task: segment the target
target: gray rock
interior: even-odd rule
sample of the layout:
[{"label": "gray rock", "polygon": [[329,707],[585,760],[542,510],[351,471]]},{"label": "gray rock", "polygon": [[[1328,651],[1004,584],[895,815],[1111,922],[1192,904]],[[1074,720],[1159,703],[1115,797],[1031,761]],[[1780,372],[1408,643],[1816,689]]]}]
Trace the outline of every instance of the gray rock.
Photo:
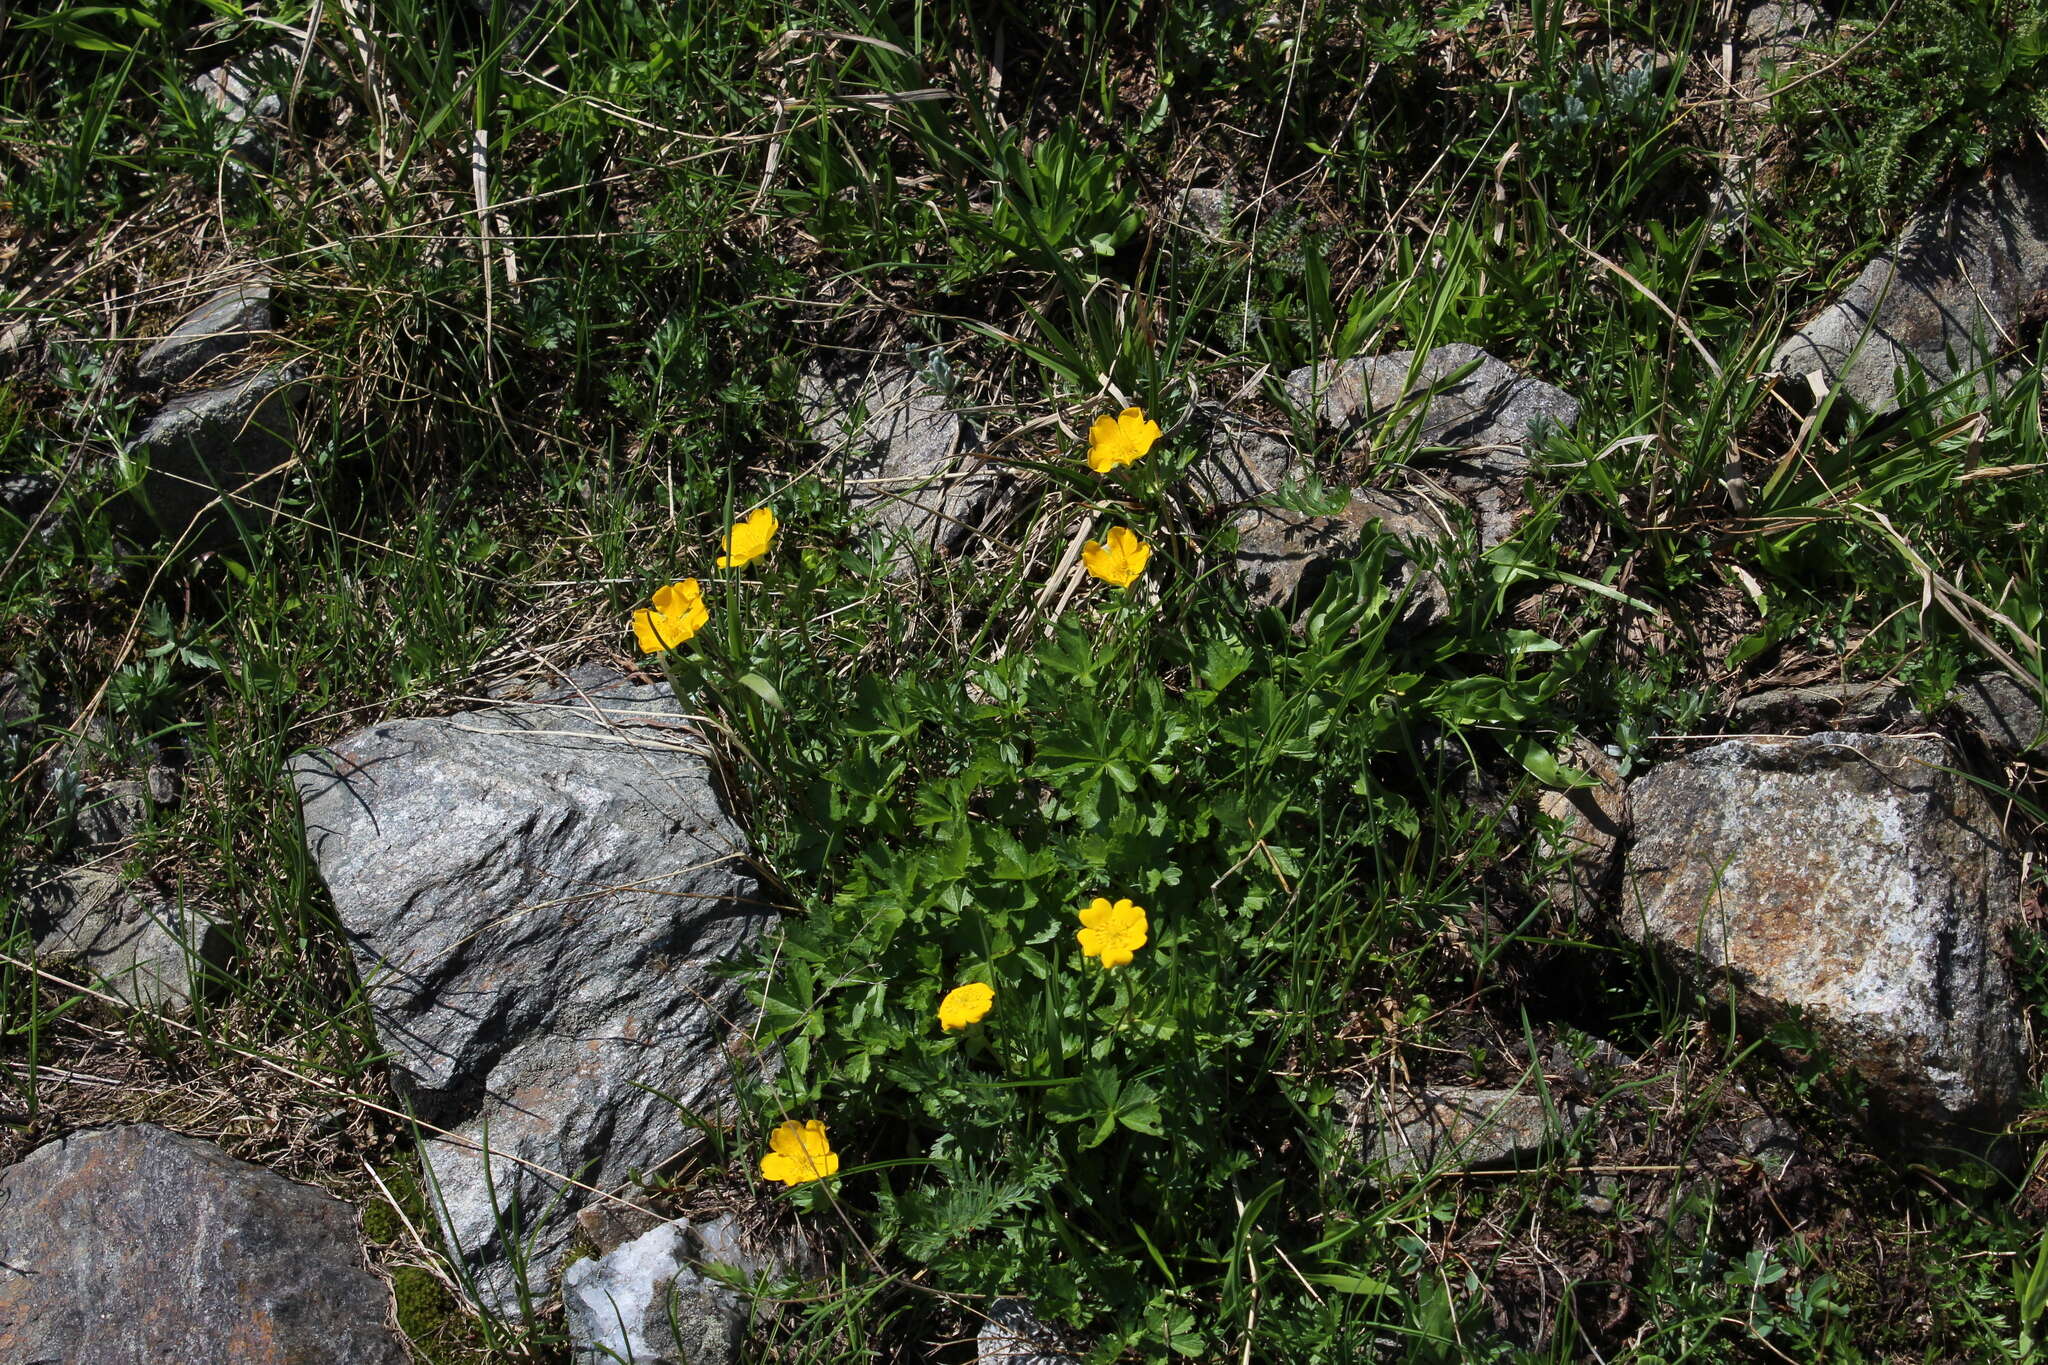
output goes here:
[{"label": "gray rock", "polygon": [[1746,1020],[1763,1027],[1796,1011],[1829,1050],[1864,1079],[1875,1099],[1902,1119],[1930,1124],[1999,1123],[2019,1101],[2023,1074],[2022,1018],[2004,957],[2004,936],[2018,914],[2017,870],[1996,815],[1945,743],[1933,738],[1830,733],[1792,740],[1732,739],[1662,765],[1628,789],[1636,841],[1627,856],[1622,928],[1694,977],[1730,993]]},{"label": "gray rock", "polygon": [[747,1312],[744,1299],[734,1290],[702,1276],[690,1265],[692,1249],[685,1224],[668,1222],[600,1258],[579,1260],[570,1266],[563,1279],[563,1306],[576,1362],[630,1361],[640,1365],[727,1365],[737,1361]]},{"label": "gray rock", "polygon": [[287,47],[276,46],[260,50],[238,61],[208,70],[187,87],[218,115],[225,139],[223,149],[239,155],[255,166],[267,168],[275,157],[272,134],[283,118],[297,70],[297,54]]},{"label": "gray rock", "polygon": [[39,342],[37,319],[23,319],[0,329],[0,376],[7,375],[31,360]]},{"label": "gray rock", "polygon": [[[288,459],[297,440],[297,387],[302,375],[294,365],[269,368],[234,383],[177,398],[165,404],[130,444],[130,453],[145,459],[149,468],[142,487],[152,509],[165,528],[179,531],[220,491],[232,492]],[[261,495],[258,487],[244,492],[245,498]]]},{"label": "gray rock", "polygon": [[1067,1349],[1060,1334],[1046,1324],[1036,1315],[1028,1301],[1017,1298],[999,1298],[989,1302],[984,1312],[986,1318],[976,1338],[976,1365],[1074,1365],[1082,1359],[1081,1355]]},{"label": "gray rock", "polygon": [[1294,450],[1268,431],[1220,409],[1212,415],[1199,452],[1188,473],[1195,495],[1204,505],[1228,507],[1257,501],[1281,490],[1298,465]]},{"label": "gray rock", "polygon": [[0,509],[25,522],[41,511],[55,493],[56,485],[54,481],[37,474],[17,474],[0,479]]},{"label": "gray rock", "polygon": [[1582,1063],[1574,1049],[1561,1039],[1553,1042],[1548,1062],[1548,1074],[1561,1078],[1583,1091],[1591,1091],[1603,1085],[1605,1074],[1637,1066],[1637,1059],[1622,1051],[1608,1040],[1588,1035],[1587,1055]]},{"label": "gray rock", "polygon": [[993,512],[1002,486],[996,476],[960,450],[965,428],[942,394],[908,369],[880,369],[841,374],[813,366],[800,376],[799,399],[804,423],[845,481],[848,498],[858,512],[892,529],[900,552],[926,546],[957,553]]},{"label": "gray rock", "polygon": [[55,874],[31,885],[24,897],[37,956],[45,961],[73,961],[92,974],[99,989],[137,1010],[183,1017],[208,985],[207,970],[225,964],[229,947],[215,919],[195,907],[181,906],[124,885],[117,873],[86,866]]},{"label": "gray rock", "polygon": [[2034,762],[2048,762],[2048,724],[2039,698],[2006,672],[1987,672],[1961,684],[1950,700],[1985,744],[2002,758],[2024,758]]},{"label": "gray rock", "polygon": [[1540,812],[1556,824],[1538,837],[1539,854],[1556,866],[1547,877],[1545,889],[1554,903],[1585,917],[1595,914],[1605,905],[1617,879],[1621,862],[1621,843],[1627,832],[1626,788],[1617,765],[1601,748],[1582,738],[1574,738],[1564,761],[1598,779],[1599,786],[1547,791],[1538,800]]},{"label": "gray rock", "polygon": [[1621,1183],[1614,1176],[1600,1175],[1592,1178],[1579,1196],[1579,1208],[1598,1217],[1611,1216],[1619,1206],[1619,1197],[1623,1191]]},{"label": "gray rock", "polygon": [[1366,1134],[1365,1155],[1390,1181],[1437,1169],[1476,1170],[1518,1166],[1569,1135],[1587,1113],[1580,1105],[1531,1091],[1441,1087],[1394,1096],[1389,1102],[1371,1104],[1355,1099],[1345,1106]]},{"label": "gray rock", "polygon": [[1740,1149],[1744,1156],[1761,1167],[1771,1180],[1781,1179],[1800,1153],[1800,1141],[1798,1132],[1769,1115],[1760,1115],[1742,1124],[1737,1134]]},{"label": "gray rock", "polygon": [[0,732],[26,727],[35,721],[41,713],[33,692],[17,673],[10,671],[0,674]]},{"label": "gray rock", "polygon": [[136,374],[144,383],[167,386],[184,384],[211,364],[244,353],[253,341],[272,328],[271,287],[261,280],[242,282],[221,291],[181,318],[168,333],[144,351],[137,361]]},{"label": "gray rock", "polygon": [[1490,549],[1511,535],[1525,507],[1521,489],[1532,465],[1528,447],[1552,430],[1572,428],[1580,412],[1577,401],[1552,385],[1519,374],[1473,345],[1455,344],[1436,348],[1419,359],[1414,351],[1306,367],[1289,374],[1283,387],[1296,407],[1350,438],[1377,424],[1376,446],[1396,449],[1442,447],[1447,452],[1422,456],[1415,465],[1472,506],[1482,548]]},{"label": "gray rock", "polygon": [[1190,188],[1183,191],[1171,204],[1170,219],[1175,226],[1214,242],[1229,241],[1236,209],[1235,197],[1230,190],[1218,188]]},{"label": "gray rock", "polygon": [[[71,816],[73,841],[89,853],[101,853],[127,845],[149,820],[151,783],[126,776],[128,753],[104,721],[96,717],[72,729],[52,754],[43,772],[46,789]],[[147,746],[153,760],[155,746]]]},{"label": "gray rock", "polygon": [[1724,68],[1718,59],[1710,63],[1717,78],[1726,74],[1729,98],[1720,106],[1727,117],[1725,143],[1717,160],[1718,182],[1713,196],[1714,216],[1709,230],[1719,242],[1747,223],[1757,202],[1757,169],[1770,161],[1763,154],[1771,128],[1771,88],[1788,77],[1793,69],[1809,63],[1818,40],[1826,34],[1832,22],[1825,12],[1804,0],[1747,0],[1731,50],[1733,69]]},{"label": "gray rock", "polygon": [[[1899,373],[1923,375],[1931,387],[1976,374],[1981,391],[1986,369],[2000,355],[2017,347],[2023,314],[2048,280],[2048,180],[2029,166],[1957,192],[1939,206],[1915,216],[1891,250],[1874,259],[1840,296],[1778,347],[1769,369],[1799,382],[1812,373],[1868,411],[1882,414],[1897,406]],[[1808,385],[1795,381],[1788,392],[1804,402]]]},{"label": "gray rock", "polygon": [[1357,489],[1342,512],[1333,516],[1317,516],[1276,507],[1257,508],[1240,518],[1236,568],[1254,604],[1296,615],[1313,603],[1333,568],[1357,555],[1367,526],[1378,523],[1407,551],[1389,556],[1393,593],[1407,596],[1401,622],[1405,629],[1421,629],[1445,616],[1449,597],[1437,575],[1419,568],[1411,557],[1451,532],[1426,499],[1406,494]]},{"label": "gray rock", "polygon": [[1737,95],[1750,100],[1767,92],[1768,84],[1778,73],[1800,62],[1812,44],[1828,32],[1833,22],[1825,12],[1807,0],[1748,0],[1743,13],[1740,36],[1735,48],[1737,63],[1734,79]]},{"label": "gray rock", "polygon": [[714,973],[748,952],[774,920],[747,865],[745,840],[723,805],[698,742],[663,686],[633,686],[586,687],[598,710],[569,692],[550,704],[505,704],[454,716],[383,723],[292,761],[309,843],[349,936],[379,1035],[412,1104],[455,1136],[424,1140],[422,1150],[445,1202],[444,1231],[476,1272],[480,1297],[495,1308],[515,1300],[513,1251],[500,1224],[526,1237],[525,1283],[545,1295],[588,1193],[545,1172],[579,1173],[581,1182],[609,1190],[693,1147],[698,1132],[676,1109],[713,1118],[729,1108],[731,1074],[751,1064],[743,985]]},{"label": "gray rock", "polygon": [[123,778],[93,784],[82,793],[74,824],[74,833],[80,843],[93,851],[115,848],[129,842],[142,828],[148,820],[148,787],[145,781]]},{"label": "gray rock", "polygon": [[0,329],[0,377],[18,375],[24,379],[47,376],[67,371],[77,373],[93,363],[99,354],[97,348],[75,328],[51,315],[31,315]]},{"label": "gray rock", "polygon": [[1881,730],[1898,723],[1926,719],[1918,715],[1910,693],[1893,682],[1878,681],[1775,689],[1737,699],[1731,709],[1731,720],[1740,728],[1753,731],[1767,730],[1803,734],[1825,731]]},{"label": "gray rock", "polygon": [[352,1207],[319,1190],[235,1160],[212,1145],[147,1124],[73,1133],[0,1173],[0,1359],[12,1362],[90,1362],[94,1365],[141,1365],[169,1361],[299,1362],[303,1365],[402,1365],[407,1356],[390,1327],[391,1304],[384,1284],[363,1268],[358,1216]]},{"label": "gray rock", "polygon": [[744,1233],[737,1219],[727,1214],[707,1219],[691,1220],[687,1225],[698,1261],[751,1278],[812,1278],[823,1272],[823,1262],[811,1245],[785,1235],[768,1242]]}]

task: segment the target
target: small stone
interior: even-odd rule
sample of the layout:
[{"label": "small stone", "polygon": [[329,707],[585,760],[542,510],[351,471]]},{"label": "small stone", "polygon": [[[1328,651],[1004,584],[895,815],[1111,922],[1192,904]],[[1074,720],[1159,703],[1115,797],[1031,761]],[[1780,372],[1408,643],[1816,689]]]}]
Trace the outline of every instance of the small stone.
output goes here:
[{"label": "small stone", "polygon": [[0,673],[0,732],[24,728],[35,722],[40,713],[34,694],[16,672]]},{"label": "small stone", "polygon": [[1259,507],[1240,517],[1236,568],[1254,604],[1296,616],[1313,604],[1333,569],[1357,555],[1367,526],[1377,523],[1404,547],[1387,558],[1393,592],[1407,600],[1400,619],[1405,629],[1418,630],[1441,619],[1448,611],[1448,595],[1437,575],[1419,568],[1410,557],[1451,532],[1426,500],[1413,495],[1357,489],[1342,512],[1333,516],[1317,516],[1276,507]]},{"label": "small stone", "polygon": [[40,1148],[0,1174],[0,1359],[11,1362],[290,1361],[308,1365],[403,1365],[407,1355],[387,1325],[393,1311],[385,1285],[363,1267],[358,1212],[324,1192],[233,1159],[213,1145],[145,1124],[78,1132]]},{"label": "small stone", "polygon": [[1076,1365],[1083,1358],[1065,1347],[1061,1335],[1037,1317],[1028,1301],[1018,1298],[999,1298],[989,1302],[983,1311],[986,1319],[976,1337],[976,1365]]},{"label": "small stone", "polygon": [[[814,366],[800,376],[799,395],[803,421],[845,481],[847,495],[856,511],[893,529],[899,551],[927,547],[958,553],[992,514],[1001,488],[995,475],[961,450],[965,428],[944,395],[906,367],[839,374]],[[912,556],[899,554],[897,564],[906,565]]]},{"label": "small stone", "polygon": [[72,869],[31,884],[24,897],[37,957],[50,962],[76,962],[93,976],[97,988],[136,1010],[178,1018],[189,1014],[194,1000],[208,987],[207,970],[220,968],[227,960],[228,944],[215,921],[206,914],[149,896],[106,870],[88,867]]},{"label": "small stone", "polygon": [[38,330],[35,319],[23,319],[0,329],[0,376],[6,375],[29,361],[37,348]]},{"label": "small stone", "polygon": [[686,1224],[667,1222],[601,1258],[581,1259],[570,1266],[563,1280],[563,1308],[576,1363],[631,1361],[644,1365],[730,1365],[738,1360],[746,1313],[745,1300],[737,1292],[703,1276],[691,1267]]},{"label": "small stone", "polygon": [[37,474],[17,474],[0,479],[0,508],[25,523],[39,513],[54,494],[56,485],[54,481]]},{"label": "small stone", "polygon": [[[147,460],[148,472],[142,488],[158,520],[168,530],[179,531],[221,491],[232,492],[288,459],[297,441],[297,386],[302,374],[295,366],[272,367],[233,384],[176,398],[164,405],[131,444],[131,452]],[[261,497],[261,486],[241,491],[244,498]]]},{"label": "small stone", "polygon": [[2023,758],[2038,763],[2048,762],[2048,724],[2038,697],[2005,672],[1988,672],[1960,684],[1950,701],[1984,743],[2002,758]]},{"label": "small stone", "polygon": [[1566,1138],[1587,1113],[1581,1105],[1529,1091],[1443,1087],[1393,1096],[1384,1111],[1360,1101],[1352,1102],[1360,1125],[1369,1133],[1364,1155],[1391,1180],[1437,1169],[1474,1170],[1515,1167]]},{"label": "small stone", "polygon": [[1628,853],[1621,928],[1712,990],[1728,992],[1749,1024],[1763,1028],[1796,1013],[1826,1048],[1863,1078],[1876,1102],[1907,1122],[1938,1126],[2001,1124],[2020,1100],[2024,1073],[2023,1025],[2003,942],[2019,911],[2016,859],[1989,800],[1959,772],[1958,756],[1937,738],[1830,733],[1800,739],[1724,741],[1658,767],[1628,788],[1636,841]]},{"label": "small stone", "polygon": [[168,333],[143,352],[136,365],[137,378],[148,384],[168,386],[184,384],[209,366],[244,353],[255,339],[270,331],[272,325],[271,288],[265,281],[248,281],[224,289],[179,320]]},{"label": "small stone", "polygon": [[144,827],[150,814],[149,784],[144,780],[112,775],[123,771],[122,754],[110,728],[97,717],[80,727],[76,725],[49,759],[44,776],[46,791],[73,811],[71,833],[76,844],[89,853],[101,853],[124,846]]},{"label": "small stone", "polygon": [[1736,45],[1737,65],[1734,80],[1738,96],[1752,100],[1767,92],[1767,82],[1777,73],[1797,63],[1830,28],[1832,21],[1825,11],[1806,0],[1748,0],[1742,19],[1740,39]]},{"label": "small stone", "polygon": [[1581,737],[1573,739],[1564,762],[1597,778],[1597,786],[1545,791],[1537,803],[1542,814],[1557,823],[1556,833],[1544,833],[1539,840],[1539,856],[1559,864],[1547,877],[1545,888],[1553,903],[1586,917],[1603,909],[1618,879],[1621,843],[1627,832],[1626,789],[1617,764],[1600,747]]},{"label": "small stone", "polygon": [[1580,1195],[1580,1206],[1585,1212],[1602,1217],[1611,1216],[1618,1206],[1618,1197],[1622,1188],[1619,1181],[1613,1176],[1604,1175],[1594,1177],[1588,1189]]},{"label": "small stone", "polygon": [[1739,1148],[1747,1158],[1757,1163],[1771,1180],[1781,1179],[1799,1153],[1800,1143],[1797,1131],[1764,1114],[1744,1123],[1738,1133]]},{"label": "small stone", "polygon": [[2023,313],[2048,281],[2048,176],[2029,166],[2011,169],[1984,183],[1970,185],[1912,220],[1892,248],[1869,263],[1841,295],[1779,346],[1769,369],[1794,381],[1780,390],[1802,404],[1810,397],[1805,376],[1814,375],[1872,414],[1889,413],[1898,403],[1898,375],[1920,375],[1934,388],[1974,374],[1980,392],[1986,386],[1985,371],[1998,356],[2018,346]]},{"label": "small stone", "polygon": [[133,838],[147,822],[149,810],[146,782],[136,780],[119,779],[93,785],[84,791],[75,817],[74,832],[79,842],[88,849],[101,850],[119,847]]},{"label": "small stone", "polygon": [[1793,70],[1817,59],[1819,42],[1833,22],[1823,9],[1804,0],[1747,0],[1736,40],[1729,46],[1734,62],[1732,71],[1715,58],[1710,64],[1715,77],[1730,82],[1720,106],[1727,119],[1726,143],[1718,160],[1718,182],[1713,194],[1714,216],[1709,230],[1717,241],[1724,240],[1749,220],[1758,199],[1758,177],[1774,164],[1763,152],[1771,127],[1771,87],[1784,82]]},{"label": "small stone", "polygon": [[1418,455],[1413,465],[1472,505],[1482,549],[1490,549],[1510,536],[1526,507],[1521,488],[1532,466],[1528,448],[1552,431],[1572,428],[1580,414],[1577,401],[1552,385],[1521,375],[1469,343],[1439,347],[1419,358],[1414,350],[1306,367],[1289,374],[1284,387],[1296,406],[1348,438],[1379,422],[1376,447],[1447,449]]},{"label": "small stone", "polygon": [[221,65],[199,76],[187,87],[219,115],[226,137],[225,147],[254,165],[267,168],[275,157],[270,131],[281,122],[298,67],[297,53],[283,46],[272,46],[233,63]]},{"label": "small stone", "polygon": [[727,1214],[688,1222],[697,1260],[707,1265],[718,1266],[751,1278],[804,1278],[822,1273],[823,1263],[809,1244],[786,1236],[767,1242],[743,1233],[737,1219]]},{"label": "small stone", "polygon": [[1775,689],[1737,699],[1731,710],[1731,719],[1740,729],[1805,734],[1827,731],[1882,730],[1900,722],[1923,721],[1914,708],[1911,693],[1894,683],[1881,681]]},{"label": "small stone", "polygon": [[1170,216],[1174,225],[1214,242],[1229,241],[1235,211],[1234,196],[1227,189],[1211,188],[1189,188],[1182,192],[1172,206]]}]

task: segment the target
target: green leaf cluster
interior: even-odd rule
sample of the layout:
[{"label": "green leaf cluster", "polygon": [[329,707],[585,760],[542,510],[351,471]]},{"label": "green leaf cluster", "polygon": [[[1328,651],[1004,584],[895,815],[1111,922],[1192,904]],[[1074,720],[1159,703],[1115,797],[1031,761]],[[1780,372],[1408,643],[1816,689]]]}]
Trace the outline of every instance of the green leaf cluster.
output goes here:
[{"label": "green leaf cluster", "polygon": [[[1524,631],[1502,644],[1507,655],[1565,667],[1426,686],[1385,578],[1389,541],[1377,540],[1333,577],[1296,632],[1274,612],[1249,618],[1219,593],[1174,612],[1121,602],[1099,619],[1065,618],[1040,640],[952,676],[831,678],[789,667],[780,682],[790,710],[746,739],[795,805],[774,860],[800,905],[757,989],[767,1031],[784,1059],[766,1102],[777,1115],[825,1118],[847,1163],[838,1190],[899,1253],[935,1268],[934,1283],[969,1294],[1029,1290],[1049,1312],[1190,1333],[1161,1298],[1213,1279],[1233,1262],[1237,1192],[1249,1186],[1314,1201],[1315,1164],[1283,1159],[1280,1147],[1310,1140],[1319,1096],[1281,1076],[1341,1053],[1337,1035],[1432,924],[1409,873],[1432,863],[1415,775],[1425,734],[1528,722],[1583,658]],[[1109,970],[1080,953],[1078,912],[1095,897],[1132,899],[1147,910],[1149,939],[1129,965]],[[936,1008],[949,989],[978,980],[996,990],[990,1015],[958,1033],[941,1029]]]}]

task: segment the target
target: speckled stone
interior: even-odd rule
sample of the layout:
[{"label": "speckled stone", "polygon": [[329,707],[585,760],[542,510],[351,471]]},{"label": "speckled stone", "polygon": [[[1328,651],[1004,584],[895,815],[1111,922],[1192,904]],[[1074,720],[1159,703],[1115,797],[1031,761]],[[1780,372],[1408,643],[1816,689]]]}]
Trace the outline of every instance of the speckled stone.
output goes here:
[{"label": "speckled stone", "polygon": [[72,1133],[0,1173],[0,1360],[26,1364],[158,1365],[162,1362],[235,1362],[239,1365],[402,1365],[407,1356],[387,1323],[392,1311],[385,1285],[363,1267],[358,1212],[324,1192],[232,1158],[212,1144],[144,1124]]},{"label": "speckled stone", "polygon": [[2021,1013],[2006,966],[2004,938],[2019,913],[2016,860],[1991,806],[1941,739],[1830,732],[1802,739],[1731,739],[1661,765],[1628,789],[1636,840],[1627,856],[1620,926],[1696,979],[1731,995],[1745,1017],[1761,1028],[1796,1011],[1830,1051],[1867,1081],[1873,1099],[1898,1118],[1935,1124],[1998,1124],[2019,1102],[2024,1076]]}]

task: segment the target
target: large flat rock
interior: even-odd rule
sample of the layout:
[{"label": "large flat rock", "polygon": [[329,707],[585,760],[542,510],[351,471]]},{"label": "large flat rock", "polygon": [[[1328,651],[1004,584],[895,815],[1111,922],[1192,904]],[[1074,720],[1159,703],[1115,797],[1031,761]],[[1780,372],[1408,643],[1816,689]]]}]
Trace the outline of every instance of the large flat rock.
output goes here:
[{"label": "large flat rock", "polygon": [[751,1059],[743,985],[716,973],[745,955],[772,922],[700,745],[663,687],[613,681],[545,700],[375,726],[292,761],[309,843],[352,945],[379,1035],[405,1092],[424,1118],[455,1133],[422,1144],[445,1207],[444,1231],[469,1260],[483,1301],[502,1308],[515,1298],[513,1237],[525,1238],[526,1284],[543,1295],[590,1193],[558,1176],[608,1190],[694,1146],[696,1131],[676,1107],[714,1119],[729,1108],[731,1077]]},{"label": "large flat rock", "polygon": [[358,1213],[326,1193],[234,1159],[211,1144],[146,1124],[80,1132],[38,1149],[0,1174],[0,1361],[72,1365],[158,1365],[162,1362],[232,1362],[249,1365],[402,1365],[407,1356],[390,1327],[390,1294],[363,1266]]},{"label": "large flat rock", "polygon": [[1771,370],[1798,380],[1812,373],[1867,410],[1880,414],[1896,407],[1900,377],[1914,374],[1935,387],[1971,375],[1982,375],[2000,355],[2019,347],[2023,316],[2037,291],[2048,286],[2048,177],[2032,167],[2010,170],[1984,183],[1969,186],[1914,217],[1891,249],[1872,260],[1842,294],[1779,346],[1770,363]]},{"label": "large flat rock", "polygon": [[1628,788],[1636,840],[1627,857],[1621,926],[1698,978],[1726,988],[1751,1022],[1764,1025],[1797,1012],[1827,1048],[1864,1078],[1874,1100],[1900,1119],[1938,1125],[1999,1123],[2017,1104],[2023,1083],[2022,1018],[2004,958],[2004,936],[2019,912],[2015,861],[1991,804],[1957,769],[1958,757],[1939,739],[1830,732],[1804,738],[1728,740],[1660,766]]}]

